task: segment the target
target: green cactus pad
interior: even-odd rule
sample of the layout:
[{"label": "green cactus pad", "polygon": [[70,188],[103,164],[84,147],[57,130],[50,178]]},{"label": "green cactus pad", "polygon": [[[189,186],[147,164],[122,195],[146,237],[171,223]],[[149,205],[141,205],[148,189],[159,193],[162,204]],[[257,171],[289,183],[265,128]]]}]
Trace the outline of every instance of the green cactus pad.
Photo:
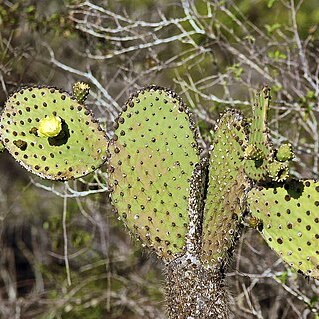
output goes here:
[{"label": "green cactus pad", "polygon": [[290,143],[286,143],[281,145],[280,146],[277,151],[276,155],[276,159],[281,162],[284,162],[292,160],[294,156],[292,149],[292,145]]},{"label": "green cactus pad", "polygon": [[[17,161],[28,170],[44,178],[56,180],[65,180],[79,177],[88,174],[100,166],[106,160],[107,141],[103,132],[88,110],[67,93],[54,88],[42,87],[29,87],[21,90],[12,95],[7,101],[0,120],[0,138],[8,150]],[[57,136],[49,137],[38,132],[40,124],[51,118],[62,121],[62,130]],[[40,127],[40,131],[48,128]]]},{"label": "green cactus pad", "polygon": [[283,186],[265,187],[251,190],[248,195],[248,207],[252,215],[262,221],[263,226],[261,230],[262,235],[272,249],[277,253],[292,267],[302,272],[307,275],[319,278],[319,182],[307,180],[301,181],[291,180]]},{"label": "green cactus pad", "polygon": [[76,99],[80,104],[84,104],[85,101],[88,95],[90,90],[90,86],[86,83],[82,82],[76,82],[73,86],[73,94]]},{"label": "green cactus pad", "polygon": [[[245,171],[248,176],[252,179],[256,181],[260,181],[265,179],[268,175],[268,170],[267,165],[272,161],[273,157],[273,153],[272,146],[269,140],[267,127],[266,123],[267,119],[267,112],[269,107],[270,95],[270,91],[268,87],[265,87],[261,92],[257,93],[256,103],[255,103],[253,111],[253,116],[249,131],[250,131],[248,149],[245,154],[247,159],[245,162]],[[254,154],[258,154],[258,157],[254,158],[250,155],[251,151],[249,150],[254,150]]]},{"label": "green cactus pad", "polygon": [[207,265],[216,266],[216,263],[223,263],[227,262],[228,253],[232,248],[238,236],[239,228],[239,222],[243,210],[245,193],[250,185],[249,181],[246,177],[244,170],[244,150],[247,145],[246,125],[241,114],[234,111],[227,111],[220,120],[217,129],[214,134],[213,143],[213,150],[210,157],[209,180],[206,203],[204,211],[202,261]]},{"label": "green cactus pad", "polygon": [[271,179],[276,182],[282,182],[288,179],[289,175],[289,171],[288,166],[286,163],[282,163],[277,161],[276,161],[269,163],[267,166],[268,174]]},{"label": "green cactus pad", "polygon": [[189,220],[188,213],[188,202],[190,183],[195,164],[199,162],[199,152],[196,141],[195,131],[187,110],[177,95],[171,91],[161,88],[151,86],[140,91],[132,96],[125,106],[123,111],[118,120],[115,137],[110,146],[111,157],[110,162],[110,182],[113,187],[112,199],[120,217],[132,232],[148,246],[152,248],[164,259],[169,260],[177,253],[182,252],[185,246],[185,237],[188,227]]}]

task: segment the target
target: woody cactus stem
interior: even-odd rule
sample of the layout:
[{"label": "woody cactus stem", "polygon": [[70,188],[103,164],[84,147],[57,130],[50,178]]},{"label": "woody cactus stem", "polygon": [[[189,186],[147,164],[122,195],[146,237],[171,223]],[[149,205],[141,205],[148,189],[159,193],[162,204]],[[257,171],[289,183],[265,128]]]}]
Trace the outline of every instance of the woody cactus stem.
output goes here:
[{"label": "woody cactus stem", "polygon": [[188,319],[203,318],[226,319],[230,318],[230,312],[228,306],[229,300],[223,276],[219,269],[214,270],[205,268],[199,260],[190,255],[186,254],[170,263],[166,266],[165,274],[166,278],[165,292],[166,290],[166,299],[168,315],[170,319]]}]

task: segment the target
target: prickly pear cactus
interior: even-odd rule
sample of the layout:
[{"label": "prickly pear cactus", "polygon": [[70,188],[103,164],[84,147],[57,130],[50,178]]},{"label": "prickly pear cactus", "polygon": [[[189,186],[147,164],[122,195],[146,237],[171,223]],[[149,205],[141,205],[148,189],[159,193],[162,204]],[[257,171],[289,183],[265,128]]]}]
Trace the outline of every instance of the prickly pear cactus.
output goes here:
[{"label": "prickly pear cactus", "polygon": [[319,182],[307,180],[302,181],[292,180],[283,185],[265,187],[261,187],[251,190],[248,196],[248,207],[253,217],[259,220],[259,229],[262,235],[271,248],[277,252],[290,266],[302,272],[307,275],[319,278]]},{"label": "prickly pear cactus", "polygon": [[165,260],[170,260],[179,253],[183,253],[185,246],[185,237],[189,226],[188,203],[191,177],[196,164],[200,162],[195,129],[185,106],[175,93],[166,89],[151,86],[134,94],[126,104],[122,113],[119,117],[116,126],[115,136],[110,145],[111,158],[109,163],[110,173],[110,183],[113,187],[112,198],[120,218],[127,226],[144,244],[153,249]]},{"label": "prickly pear cactus", "polygon": [[206,203],[204,212],[203,233],[202,259],[206,265],[210,265],[216,267],[216,264],[223,264],[227,262],[228,256],[238,236],[239,228],[239,224],[244,206],[244,200],[245,194],[250,185],[250,183],[244,171],[244,151],[247,146],[247,140],[246,123],[240,113],[233,111],[227,111],[221,118],[213,137],[213,149],[211,153],[210,161],[208,186]]},{"label": "prickly pear cactus", "polygon": [[111,197],[120,218],[134,235],[142,241],[143,245],[150,247],[166,262],[166,269],[168,313],[171,319],[188,318],[217,318],[228,319],[227,294],[224,288],[223,272],[240,232],[243,223],[260,231],[267,242],[290,266],[308,275],[319,279],[319,182],[289,180],[288,163],[293,157],[291,145],[287,143],[274,150],[269,139],[266,123],[270,97],[268,88],[264,88],[258,97],[250,127],[239,112],[228,110],[221,118],[213,135],[210,157],[200,153],[197,143],[197,132],[186,108],[180,98],[172,91],[154,86],[143,89],[132,96],[126,104],[115,125],[115,135],[109,144],[97,122],[83,104],[90,89],[85,83],[78,83],[73,87],[74,97],[65,92],[51,88],[27,88],[19,91],[8,99],[0,119],[0,151],[4,146],[22,166],[42,177],[59,180],[70,179],[86,175],[101,165],[109,154],[109,182],[113,189]]},{"label": "prickly pear cactus", "polygon": [[107,142],[104,133],[88,109],[84,106],[79,104],[74,98],[64,91],[46,87],[30,87],[21,90],[13,94],[7,101],[0,119],[0,139],[5,147],[18,162],[28,170],[44,178],[56,180],[63,180],[75,178],[88,174],[100,166],[106,160]]}]

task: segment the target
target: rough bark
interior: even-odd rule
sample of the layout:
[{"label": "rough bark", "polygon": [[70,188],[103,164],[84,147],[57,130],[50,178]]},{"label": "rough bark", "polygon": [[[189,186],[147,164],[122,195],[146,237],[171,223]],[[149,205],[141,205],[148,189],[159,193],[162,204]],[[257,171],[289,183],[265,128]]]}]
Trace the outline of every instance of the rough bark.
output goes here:
[{"label": "rough bark", "polygon": [[166,298],[168,317],[170,319],[230,319],[230,314],[228,304],[228,297],[223,276],[219,269],[215,271],[210,269],[206,269],[198,260],[195,256],[185,255],[166,265],[166,283],[165,287],[166,291]]}]

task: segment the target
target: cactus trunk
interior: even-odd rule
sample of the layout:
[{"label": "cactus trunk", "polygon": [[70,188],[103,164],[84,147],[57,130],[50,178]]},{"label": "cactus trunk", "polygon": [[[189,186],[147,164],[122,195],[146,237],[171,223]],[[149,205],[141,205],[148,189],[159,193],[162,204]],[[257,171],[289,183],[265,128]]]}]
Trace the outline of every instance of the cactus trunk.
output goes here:
[{"label": "cactus trunk", "polygon": [[230,318],[230,314],[228,306],[228,296],[224,281],[224,277],[219,269],[213,270],[212,268],[208,269],[201,264],[196,257],[184,255],[170,263],[166,266],[165,276],[166,280],[165,288],[166,292],[167,313],[169,319],[196,319],[194,318],[208,319],[212,318],[217,319],[226,319]]}]

